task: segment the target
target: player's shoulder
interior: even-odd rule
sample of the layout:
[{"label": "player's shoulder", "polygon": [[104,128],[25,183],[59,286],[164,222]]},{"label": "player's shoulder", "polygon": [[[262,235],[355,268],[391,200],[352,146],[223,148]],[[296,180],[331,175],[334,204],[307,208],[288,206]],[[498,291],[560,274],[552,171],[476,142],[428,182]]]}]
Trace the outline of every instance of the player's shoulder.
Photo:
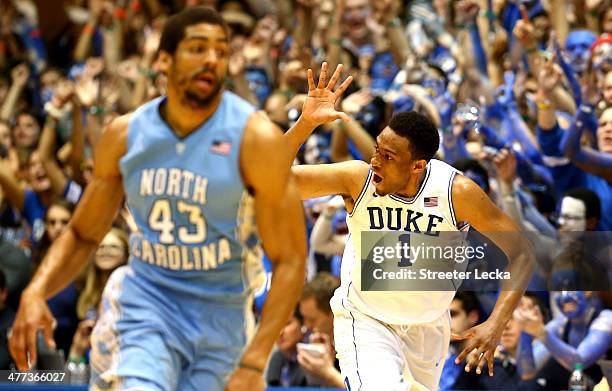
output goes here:
[{"label": "player's shoulder", "polygon": [[104,159],[114,158],[118,158],[126,153],[127,149],[127,140],[129,123],[132,113],[129,113],[124,115],[117,117],[110,122],[103,130],[97,145],[96,148],[96,155],[100,155],[104,157]]},{"label": "player's shoulder", "polygon": [[474,193],[479,188],[477,184],[472,180],[466,176],[461,173],[457,173],[453,178],[452,187],[453,197],[457,196],[460,197],[468,195]]},{"label": "player's shoulder", "polygon": [[257,148],[266,146],[274,148],[283,148],[284,138],[282,137],[283,133],[281,129],[269,119],[266,113],[262,111],[256,111],[250,114],[245,126],[243,140],[242,144],[244,148]]},{"label": "player's shoulder", "polygon": [[364,161],[360,160],[351,160],[332,164],[336,169],[338,174],[349,188],[352,198],[356,199],[362,191],[368,184],[366,182],[369,175],[370,165]]},{"label": "player's shoulder", "polygon": [[127,134],[130,119],[134,113],[132,112],[119,116],[113,119],[108,125],[104,133],[108,133],[111,135],[118,136]]},{"label": "player's shoulder", "polygon": [[247,130],[251,131],[259,135],[264,136],[278,136],[282,135],[282,131],[276,124],[275,125],[264,110],[258,110],[251,113],[248,118],[246,125]]}]

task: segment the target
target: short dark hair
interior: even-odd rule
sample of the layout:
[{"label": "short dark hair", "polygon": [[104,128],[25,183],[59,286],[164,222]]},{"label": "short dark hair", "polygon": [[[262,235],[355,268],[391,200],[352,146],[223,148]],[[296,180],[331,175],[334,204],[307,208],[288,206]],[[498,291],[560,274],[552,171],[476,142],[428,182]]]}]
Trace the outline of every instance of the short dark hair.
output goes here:
[{"label": "short dark hair", "polygon": [[412,155],[417,160],[423,159],[427,161],[431,160],[439,148],[440,140],[439,134],[437,128],[429,118],[414,111],[404,112],[395,114],[391,119],[388,126],[397,134],[407,139],[409,142]]},{"label": "short dark hair", "polygon": [[75,204],[63,198],[58,198],[60,199],[56,199],[47,209],[47,211],[45,214],[45,220],[50,209],[55,206],[62,208],[70,212],[71,216],[72,215],[75,209]]},{"label": "short dark hair", "polygon": [[338,278],[331,274],[326,272],[321,272],[316,275],[314,279],[305,285],[303,289],[301,300],[304,300],[312,297],[316,301],[318,309],[329,314],[331,312],[330,301],[335,291],[339,287],[340,283]]},{"label": "short dark hair", "polygon": [[165,23],[160,42],[159,51],[164,51],[174,56],[180,42],[184,38],[186,27],[197,24],[205,23],[222,26],[226,34],[229,34],[229,28],[219,13],[213,9],[208,7],[189,7],[180,12],[169,17]]},{"label": "short dark hair", "polygon": [[586,212],[586,218],[595,218],[599,219],[601,216],[601,204],[600,199],[597,194],[590,190],[586,188],[575,188],[570,190],[565,193],[564,197],[569,197],[581,200],[585,204]]},{"label": "short dark hair", "polygon": [[480,318],[480,311],[481,307],[478,299],[474,292],[468,291],[457,291],[453,299],[460,301],[463,309],[466,313],[466,315],[473,311],[477,311]]},{"label": "short dark hair", "polygon": [[526,291],[524,294],[524,297],[530,298],[533,302],[535,306],[539,307],[541,313],[545,322],[549,319],[549,310],[544,301],[541,295],[537,292]]}]

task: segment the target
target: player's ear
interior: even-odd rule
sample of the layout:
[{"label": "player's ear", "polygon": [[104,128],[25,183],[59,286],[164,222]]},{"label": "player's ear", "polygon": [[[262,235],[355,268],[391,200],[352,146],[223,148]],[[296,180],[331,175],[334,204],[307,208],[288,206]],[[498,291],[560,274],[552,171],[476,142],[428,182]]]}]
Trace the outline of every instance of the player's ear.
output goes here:
[{"label": "player's ear", "polygon": [[418,159],[420,160],[416,160],[413,165],[413,170],[417,172],[420,172],[426,169],[427,163],[427,161],[423,159]]},{"label": "player's ear", "polygon": [[171,54],[163,50],[159,52],[159,53],[157,61],[157,65],[159,69],[162,73],[167,74],[172,64],[173,58]]}]

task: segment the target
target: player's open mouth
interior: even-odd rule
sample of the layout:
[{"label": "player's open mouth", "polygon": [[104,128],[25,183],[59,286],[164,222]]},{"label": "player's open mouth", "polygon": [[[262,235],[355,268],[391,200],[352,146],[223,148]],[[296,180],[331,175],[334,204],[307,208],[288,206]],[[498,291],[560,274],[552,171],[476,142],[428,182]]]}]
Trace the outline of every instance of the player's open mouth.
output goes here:
[{"label": "player's open mouth", "polygon": [[215,80],[213,76],[205,74],[201,74],[197,76],[194,79],[197,85],[202,87],[209,88],[214,84]]},{"label": "player's open mouth", "polygon": [[375,173],[374,172],[372,180],[374,184],[378,184],[382,182],[383,178],[377,174]]}]

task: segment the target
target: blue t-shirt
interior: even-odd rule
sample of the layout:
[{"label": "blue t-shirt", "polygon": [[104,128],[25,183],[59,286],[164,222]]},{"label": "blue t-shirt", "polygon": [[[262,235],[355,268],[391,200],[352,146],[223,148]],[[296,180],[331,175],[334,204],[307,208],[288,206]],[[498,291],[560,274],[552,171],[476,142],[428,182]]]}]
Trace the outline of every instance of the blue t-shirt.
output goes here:
[{"label": "blue t-shirt", "polygon": [[555,187],[559,198],[567,191],[573,188],[582,187],[587,188],[597,194],[600,200],[601,208],[601,218],[598,226],[598,230],[603,231],[608,231],[612,230],[612,185],[601,177],[585,172],[575,165],[571,163],[570,159],[564,156],[560,148],[560,144],[564,131],[557,125],[552,130],[544,131],[539,127],[537,127],[537,135],[540,146],[544,155],[544,162],[553,175]]},{"label": "blue t-shirt", "polygon": [[[39,195],[31,189],[26,189],[25,191],[24,204],[21,213],[32,229],[31,238],[34,244],[39,243],[44,233],[44,221],[47,208],[42,201]],[[74,204],[77,204],[82,194],[82,187],[75,182],[69,180],[62,195],[64,199]]]}]

